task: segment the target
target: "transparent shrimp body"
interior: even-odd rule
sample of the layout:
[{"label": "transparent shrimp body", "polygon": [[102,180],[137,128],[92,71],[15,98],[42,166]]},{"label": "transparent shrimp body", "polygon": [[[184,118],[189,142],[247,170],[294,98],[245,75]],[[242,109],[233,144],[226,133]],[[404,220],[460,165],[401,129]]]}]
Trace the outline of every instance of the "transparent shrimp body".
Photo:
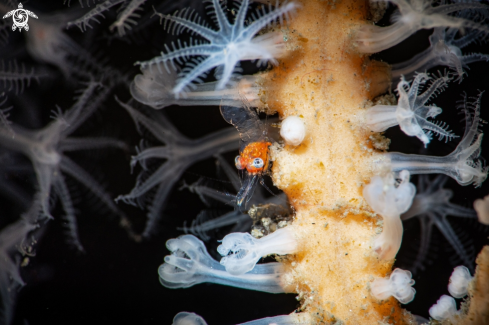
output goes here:
[{"label": "transparent shrimp body", "polygon": [[252,196],[258,180],[269,170],[269,147],[272,143],[267,140],[267,133],[265,125],[261,122],[257,114],[248,104],[246,100],[242,100],[243,105],[239,107],[227,106],[221,106],[220,110],[223,117],[226,121],[236,127],[240,135],[240,155],[235,158],[236,169],[244,171],[244,176],[241,187],[236,197],[236,204],[240,210],[246,204]]}]

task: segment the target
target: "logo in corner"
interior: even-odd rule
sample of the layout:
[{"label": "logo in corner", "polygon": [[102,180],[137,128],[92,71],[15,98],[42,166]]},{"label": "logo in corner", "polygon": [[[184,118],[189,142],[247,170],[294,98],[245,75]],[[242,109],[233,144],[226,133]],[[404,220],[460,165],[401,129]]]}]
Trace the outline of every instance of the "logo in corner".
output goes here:
[{"label": "logo in corner", "polygon": [[19,32],[24,28],[27,32],[29,29],[29,25],[27,24],[29,15],[30,16],[37,19],[38,19],[38,16],[29,10],[23,9],[23,6],[20,2],[17,9],[12,10],[3,16],[3,19],[7,18],[11,16],[12,16],[13,20],[12,30],[14,31],[18,28]]}]

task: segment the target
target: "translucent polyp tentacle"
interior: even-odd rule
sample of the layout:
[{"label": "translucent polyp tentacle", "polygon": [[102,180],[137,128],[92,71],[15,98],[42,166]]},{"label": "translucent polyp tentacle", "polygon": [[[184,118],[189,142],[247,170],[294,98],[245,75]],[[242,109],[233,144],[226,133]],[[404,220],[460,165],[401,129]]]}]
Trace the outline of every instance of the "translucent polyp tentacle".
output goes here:
[{"label": "translucent polyp tentacle", "polygon": [[252,271],[242,275],[237,276],[229,274],[221,264],[213,259],[208,253],[203,242],[192,235],[183,235],[178,238],[167,241],[167,247],[173,254],[165,257],[165,263],[160,266],[158,271],[160,278],[160,283],[164,286],[170,288],[186,288],[197,284],[206,282],[232,286],[245,289],[254,290],[272,293],[284,293],[285,291],[281,283],[281,278],[284,271],[280,263],[270,263],[256,266]]},{"label": "translucent polyp tentacle", "polygon": [[287,228],[283,228],[277,230],[271,234],[260,239],[256,239],[248,233],[232,233],[224,237],[222,244],[218,247],[218,251],[223,257],[220,263],[225,266],[227,272],[234,275],[239,275],[251,271],[261,257],[272,254],[291,254],[297,251],[297,243],[291,230]]},{"label": "translucent polyp tentacle", "polygon": [[462,265],[455,268],[451,276],[449,281],[448,290],[453,297],[458,298],[462,298],[468,294],[468,290],[469,284],[473,279],[468,268]]},{"label": "translucent polyp tentacle", "polygon": [[[281,315],[272,317],[268,317],[255,320],[243,323],[236,325],[285,325],[312,324],[309,316],[305,313],[294,313],[289,315]],[[172,325],[207,325],[206,321],[200,316],[194,313],[184,312],[180,312],[174,317]]]},{"label": "translucent polyp tentacle", "polygon": [[412,278],[411,272],[396,268],[391,274],[389,278],[376,278],[370,286],[372,295],[377,299],[384,300],[392,296],[394,296],[400,303],[406,304],[412,301],[416,292],[412,285],[416,282],[410,278]]},{"label": "translucent polyp tentacle", "polygon": [[464,136],[454,151],[448,155],[443,157],[398,153],[400,152],[391,152],[387,154],[391,170],[397,173],[403,170],[407,170],[412,174],[420,174],[441,173],[449,176],[453,178],[461,185],[467,185],[472,183],[476,186],[480,186],[487,177],[488,168],[483,166],[479,158],[481,151],[482,134],[479,129],[481,97],[481,92],[472,102],[468,102],[465,96],[462,101],[462,107],[466,116],[466,128]]},{"label": "translucent polyp tentacle", "polygon": [[399,96],[398,105],[375,105],[367,110],[366,119],[366,123],[368,128],[375,132],[381,132],[392,126],[399,125],[403,132],[408,135],[418,137],[425,145],[430,142],[430,134],[433,133],[439,136],[440,140],[444,138],[448,140],[456,137],[448,128],[444,123],[438,124],[428,121],[428,118],[433,118],[442,112],[441,108],[434,106],[425,106],[426,102],[432,97],[438,93],[444,90],[451,78],[448,74],[444,75],[440,74],[438,78],[434,79],[429,86],[422,94],[418,94],[420,87],[432,78],[426,73],[418,73],[411,85],[401,76],[397,89]]},{"label": "translucent polyp tentacle", "polygon": [[374,250],[382,260],[390,260],[395,257],[401,245],[403,233],[403,227],[400,218],[401,213],[407,211],[411,205],[416,191],[414,185],[409,182],[409,172],[403,170],[400,174],[401,182],[397,187],[393,175],[390,173],[382,177],[378,176],[374,176],[369,184],[364,188],[363,193],[364,198],[374,211],[383,217],[383,232],[375,239],[374,246]]},{"label": "translucent polyp tentacle", "polygon": [[257,84],[258,77],[254,76],[243,76],[240,81],[231,80],[223,90],[216,90],[217,85],[217,81],[198,84],[193,84],[188,91],[175,95],[172,91],[176,83],[177,77],[175,70],[171,67],[168,69],[161,68],[155,64],[140,67],[142,74],[136,75],[130,87],[131,94],[137,100],[156,109],[159,109],[173,105],[188,106],[212,106],[214,105],[241,106],[241,96],[247,99],[253,106],[258,107],[263,106],[258,96],[259,88]]},{"label": "translucent polyp tentacle", "polygon": [[478,9],[483,10],[487,8],[485,5],[477,3],[459,3],[442,5],[435,7],[428,5],[422,5],[417,1],[396,0],[392,1],[397,5],[399,9],[393,17],[394,24],[384,27],[369,25],[365,25],[358,31],[356,39],[358,50],[363,53],[375,53],[392,47],[398,44],[420,29],[429,29],[437,27],[451,27],[461,29],[465,27],[477,29],[486,33],[489,31],[486,25],[477,23],[465,18],[450,16],[448,14],[467,9]]},{"label": "translucent polyp tentacle", "polygon": [[[259,176],[257,175],[247,175],[244,181],[240,190],[237,195],[236,199],[236,203],[239,209],[245,208],[246,204],[250,199],[256,187]],[[242,204],[245,203],[244,205]]]},{"label": "translucent polyp tentacle", "polygon": [[391,105],[376,105],[370,108],[369,107],[366,118],[366,122],[368,126],[372,131],[376,132],[380,132],[384,131],[389,128],[395,126],[399,124],[397,120],[396,114],[397,106]]}]

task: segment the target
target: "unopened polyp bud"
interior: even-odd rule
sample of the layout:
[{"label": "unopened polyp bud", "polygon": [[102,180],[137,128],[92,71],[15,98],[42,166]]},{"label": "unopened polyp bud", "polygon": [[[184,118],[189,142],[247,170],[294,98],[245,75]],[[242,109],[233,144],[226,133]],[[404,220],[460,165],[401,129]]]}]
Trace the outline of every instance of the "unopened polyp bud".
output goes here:
[{"label": "unopened polyp bud", "polygon": [[296,116],[290,116],[282,121],[280,134],[287,144],[291,145],[296,146],[300,145],[304,139],[306,131],[305,126],[303,121],[300,117]]}]

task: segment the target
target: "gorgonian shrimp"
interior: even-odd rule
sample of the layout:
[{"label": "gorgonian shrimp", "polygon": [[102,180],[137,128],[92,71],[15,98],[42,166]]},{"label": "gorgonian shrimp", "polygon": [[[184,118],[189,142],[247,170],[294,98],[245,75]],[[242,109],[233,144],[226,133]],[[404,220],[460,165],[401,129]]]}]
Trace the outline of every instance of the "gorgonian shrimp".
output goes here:
[{"label": "gorgonian shrimp", "polygon": [[266,127],[260,120],[257,114],[248,104],[246,100],[242,100],[243,105],[239,107],[227,106],[221,105],[220,109],[223,117],[226,121],[236,127],[240,135],[240,154],[235,159],[235,165],[238,170],[244,170],[244,177],[241,188],[236,197],[236,203],[239,209],[246,205],[253,193],[258,180],[263,184],[262,176],[268,172],[270,165],[269,147],[272,143],[268,141]]}]

